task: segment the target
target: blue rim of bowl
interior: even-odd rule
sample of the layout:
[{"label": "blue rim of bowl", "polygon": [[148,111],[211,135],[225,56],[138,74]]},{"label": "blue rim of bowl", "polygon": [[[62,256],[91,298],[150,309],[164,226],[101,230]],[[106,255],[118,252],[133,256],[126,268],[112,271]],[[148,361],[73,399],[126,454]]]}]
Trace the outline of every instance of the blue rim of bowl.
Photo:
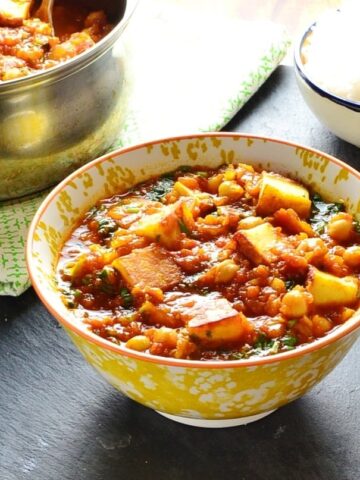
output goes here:
[{"label": "blue rim of bowl", "polygon": [[301,52],[304,42],[309,34],[313,31],[314,27],[316,27],[317,22],[315,22],[310,25],[297,43],[295,47],[294,54],[294,61],[296,70],[299,75],[302,79],[310,88],[323,97],[328,99],[355,112],[360,112],[360,102],[348,100],[343,97],[338,96],[319,86],[309,79],[303,68],[303,63],[301,59]]}]

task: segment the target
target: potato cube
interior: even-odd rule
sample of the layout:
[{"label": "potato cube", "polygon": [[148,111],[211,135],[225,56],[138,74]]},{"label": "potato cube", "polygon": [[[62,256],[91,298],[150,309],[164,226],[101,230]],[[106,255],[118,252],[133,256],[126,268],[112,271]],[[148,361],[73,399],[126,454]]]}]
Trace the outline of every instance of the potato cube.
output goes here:
[{"label": "potato cube", "polygon": [[307,289],[313,296],[315,306],[324,307],[330,307],[350,305],[356,301],[359,287],[358,281],[355,277],[349,276],[341,278],[335,276],[321,271],[311,266],[309,270],[307,284]]},{"label": "potato cube", "polygon": [[179,283],[181,279],[181,270],[174,261],[166,250],[157,245],[151,245],[145,248],[133,250],[130,254],[118,258],[111,263],[119,271],[127,285],[131,290],[134,286],[159,288],[162,290],[167,290]]},{"label": "potato cube", "polygon": [[181,237],[181,231],[178,217],[174,211],[174,205],[164,206],[164,207],[161,211],[153,214],[145,215],[138,221],[132,224],[130,230],[136,233],[137,235],[145,237],[158,242],[169,249],[177,247]]},{"label": "potato cube", "polygon": [[311,201],[309,197],[309,193],[306,188],[290,179],[278,175],[263,172],[258,202],[256,209],[258,215],[264,216],[273,214],[276,211],[281,208],[292,208],[301,218],[306,218],[310,215],[311,207]]},{"label": "potato cube", "polygon": [[253,331],[252,325],[243,314],[232,308],[230,302],[224,298],[220,297],[210,296],[193,295],[188,298],[188,307],[184,306],[184,316],[187,322],[187,328],[190,336],[204,344],[212,346],[220,346],[236,342],[246,342]]},{"label": "potato cube", "polygon": [[269,264],[274,259],[274,255],[271,253],[271,249],[277,242],[281,241],[281,237],[277,229],[267,222],[245,230],[238,230],[234,236],[239,245],[241,253],[242,253],[256,264]]},{"label": "potato cube", "polygon": [[18,26],[22,24],[24,20],[28,18],[30,13],[30,9],[33,3],[33,0],[1,0],[0,5],[0,26]]}]

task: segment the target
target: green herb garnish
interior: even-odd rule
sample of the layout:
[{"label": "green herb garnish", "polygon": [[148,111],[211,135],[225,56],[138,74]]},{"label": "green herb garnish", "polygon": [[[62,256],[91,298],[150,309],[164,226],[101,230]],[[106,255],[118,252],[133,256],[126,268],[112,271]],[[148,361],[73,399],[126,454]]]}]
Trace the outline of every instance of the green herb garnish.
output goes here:
[{"label": "green herb garnish", "polygon": [[172,188],[174,184],[174,177],[162,176],[161,178],[156,181],[151,190],[146,193],[146,198],[147,198],[153,201],[160,201]]},{"label": "green herb garnish", "polygon": [[190,235],[191,232],[190,231],[186,225],[183,221],[184,220],[179,219],[178,221],[179,227],[181,232],[187,234],[185,235]]},{"label": "green herb garnish", "polygon": [[86,217],[87,220],[94,219],[105,210],[105,206],[103,205],[98,205],[100,206],[95,206],[90,209],[87,214]]},{"label": "green herb garnish", "polygon": [[105,237],[117,230],[118,227],[116,222],[113,220],[109,218],[104,217],[99,220],[98,221],[98,232],[101,236]]},{"label": "green herb garnish", "polygon": [[274,344],[274,340],[272,339],[270,339],[265,335],[261,333],[262,334],[259,334],[258,338],[254,346],[255,349],[263,350],[267,350],[272,348]]},{"label": "green herb garnish", "polygon": [[343,202],[339,202],[331,203],[325,202],[319,194],[314,194],[312,198],[312,207],[311,216],[309,221],[313,229],[319,234],[325,233],[326,224],[327,225],[331,217],[337,213],[344,211],[345,207]]},{"label": "green herb garnish", "polygon": [[293,328],[296,324],[298,320],[296,319],[292,319],[288,321],[288,326],[291,328]]},{"label": "green herb garnish", "polygon": [[129,290],[126,288],[122,288],[120,291],[120,295],[123,301],[123,306],[126,308],[130,308],[133,304],[133,297]]},{"label": "green herb garnish", "polygon": [[353,222],[353,227],[356,232],[360,234],[360,221],[356,219],[354,219]]},{"label": "green herb garnish", "polygon": [[292,349],[296,346],[297,342],[297,338],[293,336],[287,335],[283,337],[282,337],[281,341],[284,346],[288,347],[288,349]]},{"label": "green herb garnish", "polygon": [[188,172],[192,171],[192,167],[187,165],[183,165],[179,167],[178,170],[178,171],[183,172]]},{"label": "green herb garnish", "polygon": [[81,281],[82,285],[87,286],[91,283],[92,279],[92,275],[90,274],[86,274],[82,279]]},{"label": "green herb garnish", "polygon": [[130,205],[128,206],[124,206],[123,208],[126,213],[135,214],[140,212],[140,209],[137,207],[135,207]]},{"label": "green herb garnish", "polygon": [[287,290],[292,290],[296,285],[296,281],[292,279],[289,279],[285,281],[285,285]]}]

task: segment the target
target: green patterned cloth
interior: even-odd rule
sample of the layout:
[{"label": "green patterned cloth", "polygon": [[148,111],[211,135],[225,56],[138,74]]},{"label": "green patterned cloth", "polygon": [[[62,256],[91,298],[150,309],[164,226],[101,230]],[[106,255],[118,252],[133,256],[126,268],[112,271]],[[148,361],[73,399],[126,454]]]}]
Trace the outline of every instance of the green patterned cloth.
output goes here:
[{"label": "green patterned cloth", "polygon": [[[245,22],[232,16],[215,17],[210,14],[205,16],[199,12],[189,13],[187,2],[182,3],[177,0],[153,0],[143,3],[132,20],[116,53],[123,56],[126,67],[126,77],[125,82],[126,114],[116,146],[125,146],[169,135],[177,135],[199,131],[216,131],[221,129],[239,110],[268,77],[285,55],[288,45],[288,41],[283,29],[269,22]],[[0,295],[19,295],[31,285],[26,270],[24,250],[27,230],[33,216],[46,194],[42,193],[22,200],[0,203]]]}]

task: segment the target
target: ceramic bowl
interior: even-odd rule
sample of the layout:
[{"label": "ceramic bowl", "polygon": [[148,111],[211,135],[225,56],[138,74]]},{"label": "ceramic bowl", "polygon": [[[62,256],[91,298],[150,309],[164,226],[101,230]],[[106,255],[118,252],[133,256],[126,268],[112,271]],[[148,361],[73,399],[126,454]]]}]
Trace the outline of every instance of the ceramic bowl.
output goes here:
[{"label": "ceramic bowl", "polygon": [[302,52],[309,36],[316,27],[316,21],[307,29],[298,42],[295,47],[294,58],[296,79],[301,93],[307,105],[320,122],[338,137],[350,143],[360,147],[360,102],[353,101],[336,95],[327,90],[312,80],[307,73]]},{"label": "ceramic bowl", "polygon": [[305,147],[274,139],[230,133],[214,133],[165,139],[116,151],[86,165],[68,177],[51,192],[38,211],[31,225],[27,245],[27,261],[32,283],[43,303],[64,328],[85,359],[113,386],[132,399],[173,419],[192,425],[211,427],[228,426],[248,423],[264,416],[283,405],[301,396],[326,376],[343,358],[359,335],[360,315],[355,316],[325,337],[295,350],[262,358],[231,361],[192,361],[160,357],[134,351],[113,344],[91,333],[62,303],[54,281],[54,273],[59,252],[65,239],[82,215],[100,198],[121,192],[153,175],[168,172],[182,165],[204,165],[215,168],[224,163],[243,162],[293,176],[312,186],[327,199],[344,199],[350,211],[356,213],[360,207],[360,174],[333,157]]}]

